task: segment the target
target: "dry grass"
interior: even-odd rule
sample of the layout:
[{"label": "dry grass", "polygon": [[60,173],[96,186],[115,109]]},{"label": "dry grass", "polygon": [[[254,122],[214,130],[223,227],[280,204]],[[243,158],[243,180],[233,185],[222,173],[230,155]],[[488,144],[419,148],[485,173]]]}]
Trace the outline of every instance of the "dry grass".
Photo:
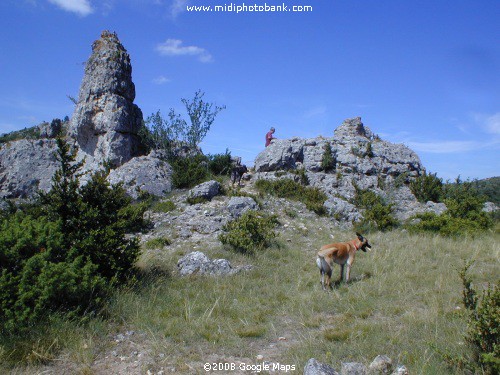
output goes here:
[{"label": "dry grass", "polygon": [[[358,254],[351,274],[352,280],[348,285],[339,284],[330,292],[322,292],[315,263],[315,254],[320,245],[331,241],[330,235],[335,234],[335,240],[351,240],[353,233],[318,229],[328,225],[327,219],[321,218],[316,222],[293,218],[294,224],[280,234],[280,245],[252,257],[227,252],[221,248],[207,254],[211,257],[225,257],[235,264],[253,264],[255,269],[229,277],[180,277],[174,272],[180,254],[161,253],[161,267],[168,271],[121,290],[110,303],[109,313],[113,321],[146,334],[155,353],[163,353],[170,363],[175,363],[178,372],[192,373],[193,369],[211,358],[244,359],[256,362],[255,357],[261,354],[266,361],[295,365],[300,371],[311,356],[340,369],[340,361],[358,361],[367,364],[379,354],[386,354],[396,362],[406,365],[412,374],[452,374],[438,354],[432,349],[432,345],[457,354],[466,350],[463,338],[466,326],[465,313],[461,303],[461,285],[458,272],[466,259],[475,261],[471,271],[472,279],[480,286],[500,278],[498,263],[500,253],[498,233],[474,239],[449,239],[436,236],[412,235],[398,231],[367,236],[373,247],[373,252]],[[94,343],[111,328],[102,327],[93,333],[71,330],[73,338],[57,342],[63,352],[84,369],[90,366],[98,346]],[[145,256],[140,263],[146,269],[157,265],[159,254],[153,258]],[[295,228],[306,225],[307,230]]]},{"label": "dry grass", "polygon": [[[431,348],[431,344],[455,353],[464,351],[463,338],[465,319],[461,303],[461,286],[457,271],[466,259],[475,259],[473,277],[479,285],[499,278],[498,269],[499,248],[493,236],[480,239],[447,239],[436,236],[415,236],[397,231],[369,236],[374,249],[370,254],[359,253],[353,271],[353,280],[349,285],[339,284],[330,292],[322,292],[314,262],[316,250],[321,243],[329,242],[328,233],[311,233],[307,238],[291,231],[282,235],[284,245],[267,251],[254,259],[226,253],[234,263],[253,263],[256,267],[254,271],[227,278],[201,277],[157,279],[152,285],[138,286],[138,290],[124,290],[117,297],[113,305],[113,314],[141,330],[156,332],[157,343],[170,355],[175,356],[178,349],[173,350],[171,343],[182,344],[186,354],[195,346],[197,355],[183,359],[195,361],[215,351],[231,356],[241,355],[241,347],[249,348],[245,355],[253,358],[258,354],[265,354],[264,346],[284,336],[288,341],[287,348],[267,359],[294,364],[300,369],[310,356],[331,363],[338,367],[340,362],[348,360],[368,362],[379,354],[386,354],[409,367],[412,373],[446,373],[446,368],[441,358]],[[348,233],[337,233],[336,238],[349,239],[353,236]],[[173,270],[177,258],[172,258],[169,265]]]}]

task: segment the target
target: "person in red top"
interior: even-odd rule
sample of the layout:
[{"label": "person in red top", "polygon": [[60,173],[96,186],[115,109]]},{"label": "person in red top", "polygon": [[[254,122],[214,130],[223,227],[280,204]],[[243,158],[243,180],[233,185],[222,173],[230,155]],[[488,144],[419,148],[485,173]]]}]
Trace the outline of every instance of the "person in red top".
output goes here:
[{"label": "person in red top", "polygon": [[269,146],[271,142],[271,140],[276,139],[273,135],[275,131],[275,128],[273,127],[271,127],[269,132],[267,133],[265,139],[266,137],[265,147]]}]

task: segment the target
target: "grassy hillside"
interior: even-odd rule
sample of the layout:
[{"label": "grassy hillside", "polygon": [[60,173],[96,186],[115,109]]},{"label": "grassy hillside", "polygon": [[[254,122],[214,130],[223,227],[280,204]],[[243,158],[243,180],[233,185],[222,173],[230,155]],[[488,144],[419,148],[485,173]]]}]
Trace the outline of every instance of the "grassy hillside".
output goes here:
[{"label": "grassy hillside", "polygon": [[[84,326],[56,319],[54,323],[26,341],[26,346],[13,350],[6,341],[0,342],[0,356],[3,363],[29,362],[35,367],[9,367],[2,370],[14,373],[49,370],[89,374],[122,370],[127,363],[126,373],[158,372],[162,369],[185,374],[202,374],[204,362],[230,362],[257,363],[264,361],[295,365],[299,374],[309,358],[314,357],[339,369],[341,361],[356,361],[368,364],[377,354],[386,354],[396,362],[406,365],[412,374],[453,374],[432,346],[457,355],[465,352],[466,313],[461,302],[461,284],[458,272],[465,260],[474,260],[471,276],[478,288],[499,279],[498,262],[500,251],[498,235],[483,236],[475,239],[452,239],[429,235],[411,235],[399,230],[367,236],[374,249],[369,253],[359,253],[351,274],[352,282],[338,285],[330,292],[322,292],[314,256],[321,245],[330,242],[353,239],[355,234],[334,229],[326,217],[315,217],[298,215],[282,212],[279,203],[266,202],[268,209],[278,213],[282,224],[277,245],[253,257],[234,253],[214,242],[194,240],[179,247],[166,246],[158,249],[145,251],[140,262],[146,276],[132,285],[124,287],[111,300],[104,314],[108,320],[93,318]],[[176,263],[181,256],[193,250],[202,250],[211,258],[227,258],[234,264],[254,264],[253,270],[227,277],[190,276],[181,278],[176,272]],[[128,337],[122,332],[136,332]],[[50,361],[50,367],[39,367]]]}]

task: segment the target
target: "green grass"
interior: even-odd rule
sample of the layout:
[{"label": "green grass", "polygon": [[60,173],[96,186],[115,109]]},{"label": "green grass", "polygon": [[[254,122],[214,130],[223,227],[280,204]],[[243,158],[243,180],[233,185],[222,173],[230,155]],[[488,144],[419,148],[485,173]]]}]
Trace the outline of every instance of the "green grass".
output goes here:
[{"label": "green grass", "polygon": [[168,246],[172,243],[171,242],[168,238],[164,237],[158,237],[152,239],[148,241],[144,245],[146,249],[160,249],[164,247]]},{"label": "green grass", "polygon": [[327,198],[327,196],[317,188],[302,185],[290,179],[283,179],[271,181],[269,180],[260,179],[256,181],[255,186],[260,193],[265,193],[282,198],[287,198],[296,201],[303,202],[309,210],[313,211],[319,215],[327,214],[323,205]]},{"label": "green grass", "polygon": [[158,212],[165,213],[173,211],[177,208],[176,207],[175,203],[170,200],[165,200],[167,201],[160,201],[156,202],[152,205],[151,210],[154,212]]},{"label": "green grass", "polygon": [[[413,235],[399,231],[373,234],[368,238],[374,249],[370,252],[358,254],[352,270],[350,283],[337,285],[331,292],[322,292],[314,257],[320,245],[331,242],[330,233],[311,225],[308,235],[291,230],[281,235],[282,244],[251,257],[240,254],[227,252],[225,256],[234,264],[254,264],[254,270],[227,277],[180,277],[173,273],[143,279],[131,286],[124,287],[115,295],[108,308],[110,331],[116,324],[147,333],[155,351],[180,364],[199,363],[215,353],[225,358],[254,358],[259,353],[267,360],[294,365],[300,370],[309,358],[314,357],[339,369],[341,361],[356,361],[368,364],[379,354],[386,354],[396,362],[406,365],[412,374],[455,374],[431,346],[456,354],[465,353],[466,314],[461,302],[461,283],[458,273],[465,259],[476,261],[469,272],[477,287],[499,279],[498,264],[500,254],[498,234],[474,239],[453,239],[432,235]],[[76,327],[60,337],[61,328],[46,328],[43,347],[47,350],[57,336],[57,351],[71,355],[84,369],[100,347],[96,344],[106,327],[92,323],[100,328],[89,332]],[[164,253],[163,266],[174,271],[180,254],[170,255]],[[336,240],[349,240],[355,237],[352,233],[334,232]],[[80,343],[86,340],[92,342],[90,352],[81,349]],[[179,366],[180,373],[192,373],[191,369]],[[144,259],[142,265],[146,268],[155,266]],[[272,343],[280,350],[267,351]],[[338,277],[338,269],[334,269],[334,278]]]}]

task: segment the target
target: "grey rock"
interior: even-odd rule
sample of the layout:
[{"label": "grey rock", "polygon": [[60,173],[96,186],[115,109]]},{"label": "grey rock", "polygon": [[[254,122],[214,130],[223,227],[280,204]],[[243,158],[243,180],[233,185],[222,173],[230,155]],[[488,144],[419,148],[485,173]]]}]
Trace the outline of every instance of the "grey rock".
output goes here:
[{"label": "grey rock", "polygon": [[435,215],[440,215],[444,213],[447,209],[446,205],[443,203],[438,203],[430,201],[429,201],[425,204],[425,208],[426,212],[431,212],[437,214]]},{"label": "grey rock", "polygon": [[278,170],[295,169],[295,165],[297,161],[302,161],[303,157],[302,154],[305,141],[297,138],[291,139],[276,139],[274,142],[258,155],[255,161],[255,170],[258,172],[274,171]]},{"label": "grey rock", "polygon": [[202,198],[210,200],[214,197],[219,194],[221,186],[217,181],[211,180],[196,186],[188,192],[188,198]]},{"label": "grey rock", "polygon": [[99,169],[102,163],[109,163],[116,167],[122,165],[133,157],[138,156],[140,143],[137,135],[142,123],[142,111],[132,102],[135,98],[135,86],[132,80],[132,68],[129,55],[118,39],[117,34],[104,31],[99,39],[92,44],[92,53],[86,64],[84,77],[80,89],[78,101],[70,125],[69,133],[76,141],[79,148],[79,159],[85,159],[87,170],[94,170]]},{"label": "grey rock", "polygon": [[341,365],[341,375],[366,375],[368,370],[365,365],[360,363],[354,362],[343,362]]},{"label": "grey rock", "polygon": [[391,373],[393,369],[393,365],[392,361],[388,356],[384,355],[378,355],[372,362],[369,366],[369,373],[372,374],[389,374]]},{"label": "grey rock", "polygon": [[108,177],[108,181],[112,184],[116,184],[122,181],[127,194],[136,200],[141,191],[146,192],[155,196],[161,197],[172,191],[172,168],[168,163],[154,156],[154,153],[147,156],[136,157],[118,168],[111,171]]},{"label": "grey rock", "polygon": [[495,203],[491,202],[485,202],[484,204],[483,211],[486,212],[494,212],[498,210],[499,208]]},{"label": "grey rock", "polygon": [[227,205],[227,208],[233,218],[237,218],[241,216],[241,215],[249,210],[258,210],[258,205],[253,198],[249,197],[231,197]]},{"label": "grey rock", "polygon": [[197,252],[192,252],[181,258],[178,262],[177,266],[181,275],[188,275],[196,273],[200,269],[203,264],[210,262],[210,260],[203,252],[195,251]]},{"label": "grey rock", "polygon": [[232,267],[229,261],[225,259],[220,259],[210,260],[204,253],[197,251],[196,252],[192,252],[186,255],[179,260],[177,265],[181,276],[196,274],[217,275],[230,275],[244,270],[248,270],[252,268],[251,266]]},{"label": "grey rock", "polygon": [[351,222],[361,220],[362,216],[358,209],[352,204],[343,199],[336,197],[331,197],[325,201],[324,206],[328,213],[335,218],[340,221]]},{"label": "grey rock", "polygon": [[311,359],[309,359],[304,368],[304,375],[339,375],[339,373],[332,367],[328,365],[321,363],[312,357]]},{"label": "grey rock", "polygon": [[409,370],[405,367],[407,366],[402,365],[398,365],[396,369],[392,374],[393,375],[409,375]]},{"label": "grey rock", "polygon": [[25,198],[33,196],[37,190],[47,191],[51,189],[53,175],[59,166],[56,156],[57,146],[55,140],[51,139],[30,140],[24,139],[8,143],[0,148],[0,198]]},{"label": "grey rock", "polygon": [[354,117],[356,118],[346,119],[334,132],[335,138],[351,138],[355,137],[372,138],[373,134],[369,128],[365,127],[361,121],[361,117]]}]

